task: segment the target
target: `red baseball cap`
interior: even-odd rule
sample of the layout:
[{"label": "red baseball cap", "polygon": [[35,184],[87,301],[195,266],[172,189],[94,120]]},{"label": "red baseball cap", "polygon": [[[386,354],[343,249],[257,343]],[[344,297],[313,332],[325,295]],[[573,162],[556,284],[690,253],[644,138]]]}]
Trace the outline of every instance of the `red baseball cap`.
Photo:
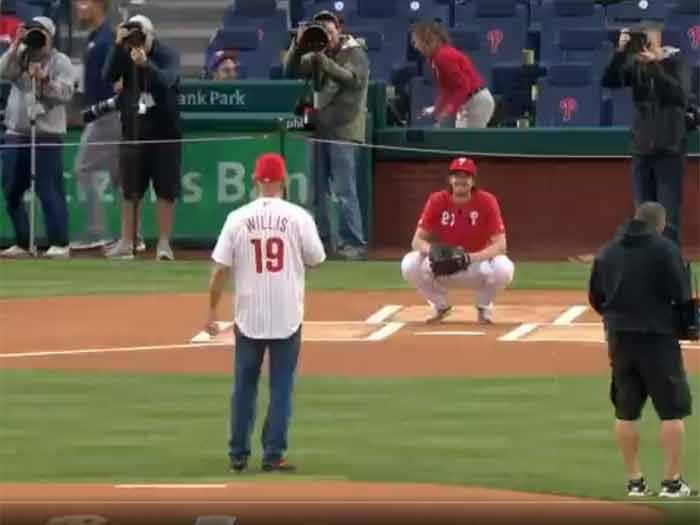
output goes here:
[{"label": "red baseball cap", "polygon": [[281,155],[274,153],[266,153],[259,156],[256,161],[253,177],[256,182],[270,183],[271,182],[279,182],[284,180],[286,171],[285,162]]},{"label": "red baseball cap", "polygon": [[477,172],[476,166],[472,159],[465,157],[458,157],[451,161],[449,168],[449,173],[462,173],[466,175],[470,175],[474,176]]}]

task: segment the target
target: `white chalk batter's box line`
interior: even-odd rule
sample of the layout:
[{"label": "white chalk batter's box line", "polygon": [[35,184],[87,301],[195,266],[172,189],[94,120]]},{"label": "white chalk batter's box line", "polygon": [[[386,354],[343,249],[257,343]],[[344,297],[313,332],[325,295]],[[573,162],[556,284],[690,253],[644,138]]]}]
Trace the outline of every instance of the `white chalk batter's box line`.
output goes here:
[{"label": "white chalk batter's box line", "polygon": [[[569,323],[565,324],[547,323],[524,323],[499,338],[499,341],[507,342],[530,343],[580,343],[605,344],[606,340],[603,338],[572,335],[571,337],[548,337],[550,336],[537,337],[537,335],[529,335],[538,329],[552,327],[570,329],[586,328],[591,327],[602,328],[602,323],[587,322],[582,323]],[[700,343],[688,341],[681,341],[681,346],[685,349],[700,350]]]},{"label": "white chalk batter's box line", "polygon": [[[388,322],[350,321],[305,321],[302,326],[321,326],[342,325],[375,326],[377,328],[364,337],[303,337],[303,342],[377,342],[385,340],[405,326],[405,323],[399,322]],[[206,332],[202,331],[194,336],[189,342],[194,345],[210,343],[216,345],[230,344],[216,341]],[[233,326],[233,322],[218,322],[219,330],[221,332],[231,329]]]}]

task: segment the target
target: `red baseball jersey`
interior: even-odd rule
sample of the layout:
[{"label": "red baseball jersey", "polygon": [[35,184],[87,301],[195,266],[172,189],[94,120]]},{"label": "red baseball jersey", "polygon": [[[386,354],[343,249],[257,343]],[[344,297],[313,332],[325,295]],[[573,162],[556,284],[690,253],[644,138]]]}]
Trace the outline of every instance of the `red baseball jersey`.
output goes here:
[{"label": "red baseball jersey", "polygon": [[466,252],[479,252],[488,246],[492,237],[506,232],[497,199],[493,194],[476,188],[472,193],[470,200],[461,206],[455,205],[449,192],[445,190],[430,194],[418,223],[419,227],[436,236],[440,242],[455,246],[462,246]]}]

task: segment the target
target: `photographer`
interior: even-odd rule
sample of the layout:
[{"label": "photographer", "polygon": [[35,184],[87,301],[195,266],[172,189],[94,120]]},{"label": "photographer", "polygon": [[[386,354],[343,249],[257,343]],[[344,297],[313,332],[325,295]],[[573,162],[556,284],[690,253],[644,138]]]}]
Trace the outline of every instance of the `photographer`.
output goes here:
[{"label": "photographer", "polygon": [[[85,195],[86,229],[81,239],[70,244],[73,250],[99,248],[105,246],[107,238],[104,213],[100,200],[100,172],[108,171],[114,188],[118,188],[118,163],[119,149],[115,142],[120,140],[121,131],[119,114],[113,111],[115,100],[115,86],[103,77],[102,73],[107,56],[115,37],[106,17],[110,4],[109,0],[78,0],[75,5],[79,23],[90,30],[84,56],[84,89],[86,110],[82,113],[86,124],[81,137],[81,145],[76,157],[74,171],[76,180]],[[112,143],[97,146],[91,143]]]},{"label": "photographer", "polygon": [[[51,258],[66,258],[70,256],[68,241],[68,218],[63,177],[62,144],[66,129],[66,105],[73,97],[75,72],[69,58],[53,48],[54,23],[47,17],[36,17],[26,26],[20,27],[16,38],[0,59],[0,78],[12,81],[12,86],[6,109],[5,124],[7,129],[5,139],[6,145],[17,145],[2,150],[2,182],[6,205],[15,232],[16,244],[1,253],[5,257],[26,257],[30,246],[30,224],[23,200],[24,194],[31,186],[31,155],[34,147],[36,156],[36,191],[41,203],[49,245],[45,256]],[[32,114],[35,118],[37,146],[31,146]]]},{"label": "photographer", "polygon": [[284,62],[285,77],[300,75],[312,79],[315,101],[312,107],[307,106],[305,111],[315,127],[314,138],[343,143],[317,142],[313,144],[313,169],[315,217],[321,237],[328,251],[331,247],[330,221],[328,203],[331,192],[331,185],[340,205],[339,244],[335,254],[344,259],[365,259],[367,250],[357,192],[356,174],[359,150],[355,144],[364,143],[365,135],[367,95],[369,71],[369,61],[362,44],[350,35],[341,34],[339,19],[329,11],[321,11],[314,16],[312,26],[302,27],[291,45]]},{"label": "photographer", "polygon": [[672,242],[660,235],[666,224],[666,212],[658,202],[644,202],[637,208],[634,218],[623,225],[614,239],[601,248],[595,258],[589,282],[589,303],[602,316],[607,339],[612,376],[610,398],[615,410],[615,434],[628,479],[627,490],[629,496],[647,496],[651,494],[640,465],[638,423],[647,397],[651,397],[654,407],[661,422],[660,440],[663,453],[663,479],[659,496],[673,498],[697,495],[696,491],[682,479],[684,418],[691,414],[692,402],[675,325],[674,305],[687,301],[690,292],[680,251]]},{"label": "photographer", "polygon": [[174,204],[180,193],[180,163],[181,155],[179,117],[177,102],[180,73],[180,59],[178,53],[156,39],[154,27],[149,19],[137,14],[117,29],[115,45],[111,50],[105,65],[104,77],[111,82],[123,81],[123,88],[118,100],[118,106],[121,112],[122,136],[125,141],[162,141],[143,144],[126,143],[120,147],[120,170],[123,189],[122,224],[121,239],[105,253],[110,258],[132,258],[139,203],[152,180],[157,199],[156,209],[159,233],[156,260],[173,260],[174,256],[170,244]]},{"label": "photographer", "polygon": [[632,87],[635,115],[632,127],[632,177],[634,200],[636,206],[645,201],[659,201],[665,208],[668,215],[668,224],[664,234],[676,243],[680,242],[680,219],[686,135],[685,114],[689,84],[687,69],[678,49],[661,45],[662,28],[657,23],[643,23],[632,31],[624,30],[620,33],[617,50],[603,73],[602,86],[608,88]]}]

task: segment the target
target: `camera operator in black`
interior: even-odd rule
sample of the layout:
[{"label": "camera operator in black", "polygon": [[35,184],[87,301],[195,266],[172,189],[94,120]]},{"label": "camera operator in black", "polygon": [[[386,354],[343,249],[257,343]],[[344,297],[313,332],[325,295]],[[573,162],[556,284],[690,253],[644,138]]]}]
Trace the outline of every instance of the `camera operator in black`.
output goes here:
[{"label": "camera operator in black", "polygon": [[685,112],[689,88],[688,71],[679,50],[673,47],[661,45],[662,28],[656,23],[643,23],[630,32],[626,30],[621,31],[617,49],[602,76],[602,86],[608,88],[620,88],[631,86],[635,110],[634,120],[632,126],[632,180],[635,206],[647,201],[658,201],[666,208],[668,216],[668,225],[664,234],[679,245],[681,235],[680,222],[686,141]]},{"label": "camera operator in black", "polygon": [[666,212],[658,202],[645,202],[638,207],[634,218],[623,226],[616,237],[600,249],[595,258],[589,284],[589,303],[602,317],[607,338],[612,374],[610,397],[615,409],[615,436],[627,471],[629,496],[646,496],[649,492],[641,470],[638,451],[639,445],[638,423],[647,395],[651,397],[655,409],[661,421],[661,443],[664,460],[664,473],[660,496],[667,497],[690,496],[694,491],[681,479],[681,471],[684,425],[683,418],[691,414],[691,398],[676,330],[674,306],[688,300],[690,292],[681,253],[675,244],[661,235],[666,225]]},{"label": "camera operator in black", "polygon": [[122,126],[122,136],[125,141],[176,141],[138,144],[123,144],[120,149],[120,170],[124,196],[122,211],[122,226],[121,239],[105,254],[111,258],[132,258],[139,202],[144,195],[152,180],[157,199],[156,207],[159,235],[156,256],[157,260],[173,260],[174,256],[170,244],[175,199],[180,195],[181,136],[177,99],[180,75],[180,59],[178,53],[155,38],[155,32],[151,21],[143,15],[136,15],[118,27],[115,43],[106,62],[104,76],[111,82],[122,80],[123,87],[119,98]]},{"label": "camera operator in black", "polygon": [[[365,139],[367,96],[369,73],[369,61],[362,41],[341,32],[341,24],[337,17],[327,10],[315,14],[312,26],[301,27],[285,58],[284,65],[285,76],[311,78],[317,100],[317,106],[313,116],[316,138],[329,142],[314,142],[312,149],[314,212],[320,235],[328,251],[332,251],[329,210],[328,204],[332,188],[340,206],[337,256],[344,259],[365,259],[367,249],[357,191],[357,170],[360,145]],[[302,37],[315,33],[322,38],[318,41],[314,38],[305,46]],[[318,44],[325,39],[328,45],[323,46]]]}]

